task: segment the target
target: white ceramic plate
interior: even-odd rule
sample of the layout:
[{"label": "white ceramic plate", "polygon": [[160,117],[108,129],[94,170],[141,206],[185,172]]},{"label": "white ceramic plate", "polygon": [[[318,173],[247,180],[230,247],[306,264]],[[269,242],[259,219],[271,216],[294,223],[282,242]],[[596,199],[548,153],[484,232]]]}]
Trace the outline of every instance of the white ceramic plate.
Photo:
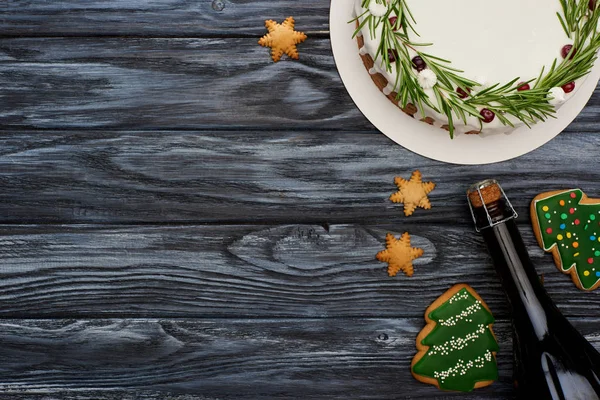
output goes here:
[{"label": "white ceramic plate", "polygon": [[347,23],[354,18],[354,0],[331,0],[330,21],[331,43],[336,64],[343,83],[356,105],[375,127],[397,143],[410,150],[426,157],[445,162],[459,164],[486,164],[508,160],[530,152],[546,143],[563,131],[576,117],[584,107],[593,93],[600,76],[600,63],[597,63],[593,70],[572,98],[559,109],[555,118],[535,125],[530,129],[524,126],[507,135],[499,134],[484,137],[476,135],[459,135],[453,140],[442,130],[409,117],[399,110],[374,84],[359,55],[356,41],[352,37],[356,25]]}]

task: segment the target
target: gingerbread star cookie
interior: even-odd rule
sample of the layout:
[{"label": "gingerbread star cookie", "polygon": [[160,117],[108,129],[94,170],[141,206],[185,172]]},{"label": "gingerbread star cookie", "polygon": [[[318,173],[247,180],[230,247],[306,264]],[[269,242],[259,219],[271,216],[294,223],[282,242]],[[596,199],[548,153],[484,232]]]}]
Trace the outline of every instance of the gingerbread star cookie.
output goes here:
[{"label": "gingerbread star cookie", "polygon": [[410,236],[407,231],[401,236],[400,240],[396,239],[390,232],[386,236],[386,249],[378,253],[376,257],[379,261],[388,263],[388,275],[394,277],[399,271],[403,271],[409,277],[413,275],[414,270],[412,261],[422,256],[424,252],[423,249],[411,247]]},{"label": "gingerbread star cookie", "polygon": [[404,216],[408,216],[412,215],[417,206],[426,209],[431,209],[431,204],[427,196],[435,187],[434,182],[422,182],[422,177],[420,171],[417,170],[412,173],[410,180],[407,180],[397,176],[394,181],[400,190],[390,196],[390,200],[395,203],[404,203]]},{"label": "gingerbread star cookie", "polygon": [[294,21],[293,17],[288,17],[281,25],[272,20],[265,21],[265,25],[269,32],[259,40],[259,44],[264,47],[270,47],[273,61],[278,62],[284,53],[294,59],[299,59],[299,54],[296,45],[306,40],[307,36],[303,33],[294,30],[295,21]]}]

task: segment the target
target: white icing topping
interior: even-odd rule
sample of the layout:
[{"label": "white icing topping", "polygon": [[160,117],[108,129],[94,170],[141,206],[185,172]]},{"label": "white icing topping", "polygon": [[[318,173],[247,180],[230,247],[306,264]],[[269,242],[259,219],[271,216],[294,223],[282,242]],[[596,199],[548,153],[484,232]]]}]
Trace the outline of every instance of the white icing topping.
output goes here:
[{"label": "white icing topping", "polygon": [[478,89],[481,90],[488,87],[489,87],[489,83],[490,83],[486,77],[482,75],[478,75],[471,79],[474,81],[480,84],[479,85]]},{"label": "white icing topping", "polygon": [[437,77],[434,72],[429,69],[424,69],[418,73],[418,81],[420,86],[424,89],[430,89],[434,87],[437,83]]},{"label": "white icing topping", "polygon": [[[561,9],[559,0],[506,0],[502,2],[483,2],[479,0],[405,0],[416,20],[415,28],[421,37],[409,36],[421,43],[434,43],[423,50],[428,53],[452,61],[451,66],[464,70],[463,76],[488,86],[498,83],[504,84],[518,77],[524,82],[537,77],[544,66],[548,69],[555,58],[560,59],[560,50],[564,45],[573,43],[566,36],[556,15]],[[490,123],[482,123],[478,117],[467,116],[467,124],[463,125],[458,116],[454,115],[456,133],[482,129],[483,134],[509,132],[514,129],[504,125],[497,117]],[[373,36],[366,24],[362,31],[365,50],[374,58],[380,44],[381,26],[374,29]],[[381,72],[389,82],[398,82],[396,68],[387,72],[378,58],[375,62],[376,72]],[[436,124],[443,125],[448,122],[447,116],[425,107],[426,116],[436,119]],[[388,9],[388,0],[375,6],[376,0],[371,0],[369,8],[377,6],[377,15]],[[355,0],[356,15],[362,15],[366,10],[361,6],[362,0]],[[518,127],[523,125],[519,120],[507,114],[509,121]],[[578,81],[574,92],[562,95],[568,100],[581,85]],[[431,103],[437,106],[437,100],[427,88]],[[448,21],[470,21],[467,23],[459,23],[448,25]],[[472,93],[480,92],[483,87],[474,87]],[[417,54],[409,50],[410,58]]]},{"label": "white icing topping", "polygon": [[480,84],[482,88],[483,88],[487,87],[489,83],[486,77],[482,75],[478,75],[473,78],[473,80],[476,82]]},{"label": "white icing topping", "polygon": [[548,97],[549,101],[553,106],[557,106],[563,104],[566,100],[566,95],[563,89],[559,87],[555,87],[551,89],[550,90],[547,97]]},{"label": "white icing topping", "polygon": [[394,85],[390,83],[388,83],[388,85],[382,90],[383,92],[386,96],[392,93],[394,88]]},{"label": "white icing topping", "polygon": [[388,0],[371,0],[369,6],[369,11],[373,16],[380,17],[384,16],[387,13],[388,9]]}]

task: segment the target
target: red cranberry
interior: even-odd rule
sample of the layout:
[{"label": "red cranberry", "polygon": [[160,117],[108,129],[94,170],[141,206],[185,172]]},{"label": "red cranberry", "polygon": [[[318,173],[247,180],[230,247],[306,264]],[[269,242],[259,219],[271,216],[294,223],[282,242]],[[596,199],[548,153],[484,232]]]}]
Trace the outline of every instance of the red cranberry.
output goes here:
[{"label": "red cranberry", "polygon": [[[561,50],[561,55],[563,58],[567,58],[573,47],[572,45],[565,45]],[[576,52],[576,50],[573,50],[569,58],[569,59],[573,59],[574,56]]]},{"label": "red cranberry", "polygon": [[495,118],[495,113],[492,111],[486,108],[485,108],[480,111],[480,115],[483,117],[483,121],[486,123],[488,123],[492,122]]},{"label": "red cranberry", "polygon": [[412,64],[415,69],[419,72],[425,69],[427,66],[423,59],[419,56],[415,56],[412,60]]},{"label": "red cranberry", "polygon": [[588,5],[589,9],[592,11],[594,11],[596,8],[596,0],[589,0]]},{"label": "red cranberry", "polygon": [[459,87],[456,90],[458,94],[459,98],[464,99],[468,97],[471,90],[470,88],[466,88],[466,91]]},{"label": "red cranberry", "polygon": [[530,85],[528,83],[522,82],[518,84],[517,91],[526,91],[531,89]]},{"label": "red cranberry", "polygon": [[392,63],[396,61],[398,57],[398,53],[397,50],[393,49],[388,49],[388,51],[387,53],[389,61]]},{"label": "red cranberry", "polygon": [[569,93],[573,91],[575,88],[575,82],[571,82],[562,86],[562,88],[565,93]]},{"label": "red cranberry", "polygon": [[398,18],[395,16],[393,16],[389,18],[389,21],[392,27],[395,31],[401,28],[402,25],[396,26],[396,25]]}]

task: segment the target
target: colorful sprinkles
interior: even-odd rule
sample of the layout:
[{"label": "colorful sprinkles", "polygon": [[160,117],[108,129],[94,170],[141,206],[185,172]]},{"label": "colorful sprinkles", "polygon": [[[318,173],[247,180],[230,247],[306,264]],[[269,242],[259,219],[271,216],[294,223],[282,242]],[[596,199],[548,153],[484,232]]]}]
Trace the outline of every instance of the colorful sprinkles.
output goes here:
[{"label": "colorful sprinkles", "polygon": [[[583,289],[590,289],[600,282],[600,271],[595,270],[600,268],[600,249],[594,248],[600,240],[600,232],[596,227],[600,225],[598,214],[600,214],[600,204],[579,203],[584,196],[582,190],[570,190],[536,200],[535,205],[535,211],[537,215],[544,250],[549,251],[557,246],[562,264],[561,269],[566,272],[574,267]],[[550,218],[554,215],[554,219]]]}]

